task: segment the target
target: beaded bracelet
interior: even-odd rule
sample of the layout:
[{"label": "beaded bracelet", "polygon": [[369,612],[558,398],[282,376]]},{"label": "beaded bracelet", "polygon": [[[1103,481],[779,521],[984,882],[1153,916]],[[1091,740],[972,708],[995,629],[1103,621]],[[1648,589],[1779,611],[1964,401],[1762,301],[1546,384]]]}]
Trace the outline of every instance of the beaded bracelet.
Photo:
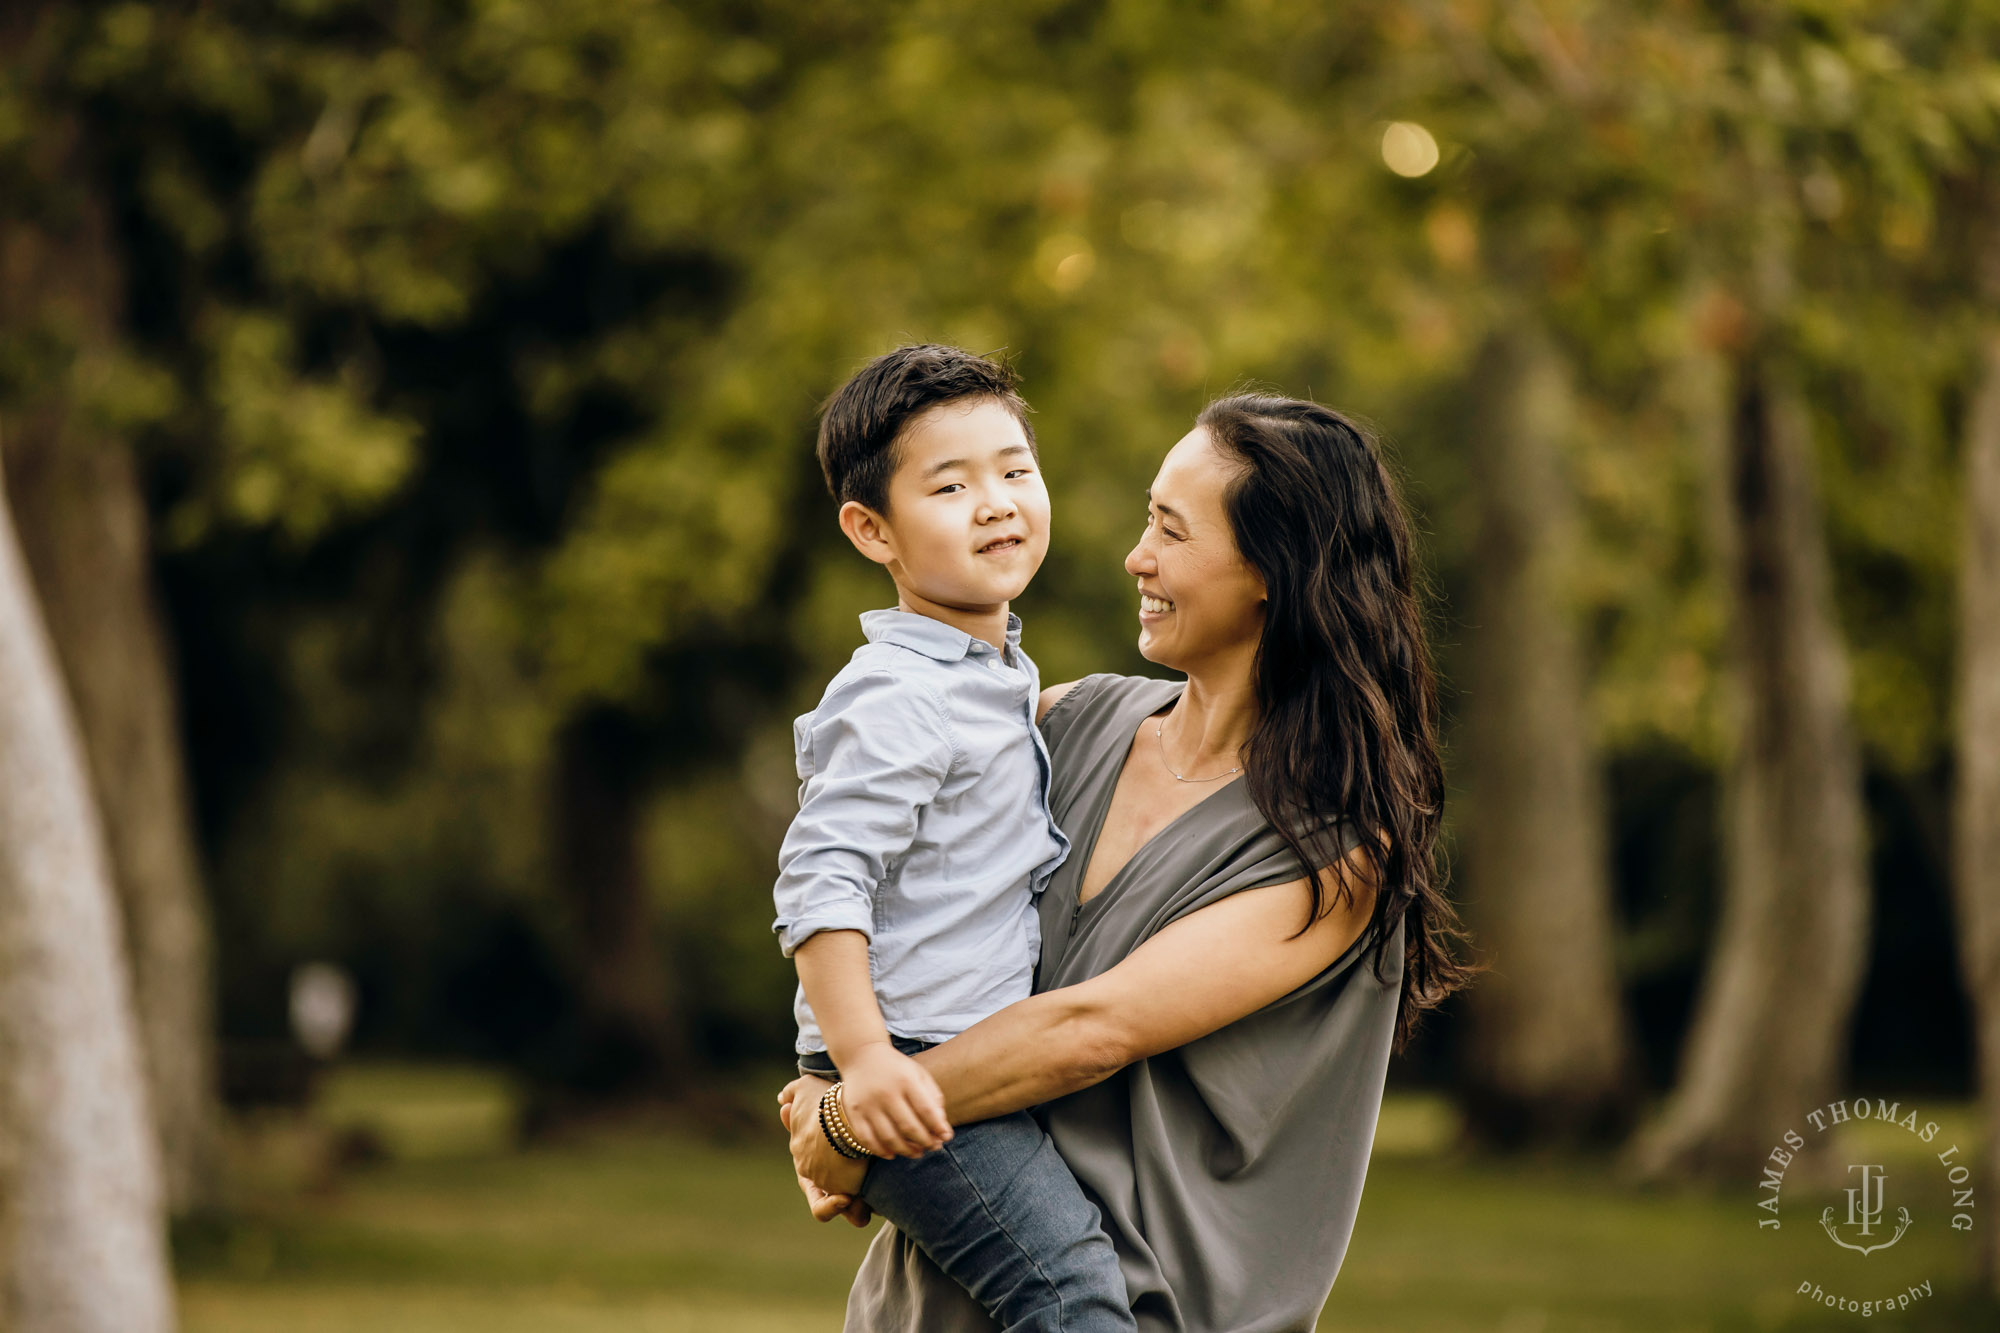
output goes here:
[{"label": "beaded bracelet", "polygon": [[851,1149],[864,1159],[877,1156],[861,1142],[846,1115],[845,1102],[845,1088],[843,1084],[833,1090],[834,1094],[830,1108],[830,1116],[836,1132],[842,1135]]},{"label": "beaded bracelet", "polygon": [[868,1155],[853,1135],[843,1113],[841,1085],[837,1084],[822,1095],[818,1106],[820,1126],[823,1134],[837,1153],[846,1159],[855,1160]]},{"label": "beaded bracelet", "polygon": [[817,1109],[819,1125],[825,1138],[837,1154],[850,1160],[858,1160],[875,1156],[855,1136],[845,1118],[844,1107],[843,1084],[837,1082],[819,1098]]},{"label": "beaded bracelet", "polygon": [[851,1158],[852,1155],[832,1128],[829,1116],[829,1099],[833,1089],[829,1089],[818,1101],[816,1107],[818,1123],[824,1137],[836,1153],[844,1158]]}]

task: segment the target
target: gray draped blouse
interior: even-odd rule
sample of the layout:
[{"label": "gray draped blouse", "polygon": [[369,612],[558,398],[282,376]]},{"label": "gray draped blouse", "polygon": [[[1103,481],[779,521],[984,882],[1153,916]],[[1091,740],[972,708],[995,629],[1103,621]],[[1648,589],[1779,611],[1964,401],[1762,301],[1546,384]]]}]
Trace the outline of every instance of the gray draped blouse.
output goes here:
[{"label": "gray draped blouse", "polygon": [[[1353,1228],[1375,1130],[1395,1021],[1403,952],[1400,921],[1388,937],[1381,980],[1360,940],[1322,973],[1270,1005],[1177,1049],[1135,1062],[1104,1082],[1051,1102],[1037,1111],[1058,1148],[1100,1210],[1116,1248],[1141,1333],[1291,1333],[1312,1328],[1333,1284]],[[1182,683],[1098,674],[1083,680],[1042,721],[1053,761],[1052,810],[1075,851],[1052,878],[1039,903],[1043,941],[1036,990],[1074,985],[1111,968],[1162,927],[1233,893],[1302,878],[1301,864],[1258,811],[1243,780],[1226,782],[1148,841],[1095,897],[1079,905],[1079,889],[1138,724],[1177,699]],[[892,1226],[884,1225],[869,1248],[848,1299],[847,1333],[997,1333],[992,1319]]]}]

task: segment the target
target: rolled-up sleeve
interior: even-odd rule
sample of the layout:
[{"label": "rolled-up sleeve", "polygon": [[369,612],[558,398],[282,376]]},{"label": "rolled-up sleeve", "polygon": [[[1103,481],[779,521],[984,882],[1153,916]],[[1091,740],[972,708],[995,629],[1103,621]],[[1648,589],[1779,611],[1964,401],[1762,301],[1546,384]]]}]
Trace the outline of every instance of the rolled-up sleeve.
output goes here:
[{"label": "rolled-up sleeve", "polygon": [[936,796],[951,768],[955,750],[942,706],[929,691],[881,672],[836,682],[815,712],[802,720],[795,740],[802,779],[801,806],[782,843],[774,897],[777,915],[773,928],[787,958],[815,932],[854,929],[872,937],[875,893],[897,857],[908,849],[917,831],[920,813]]}]

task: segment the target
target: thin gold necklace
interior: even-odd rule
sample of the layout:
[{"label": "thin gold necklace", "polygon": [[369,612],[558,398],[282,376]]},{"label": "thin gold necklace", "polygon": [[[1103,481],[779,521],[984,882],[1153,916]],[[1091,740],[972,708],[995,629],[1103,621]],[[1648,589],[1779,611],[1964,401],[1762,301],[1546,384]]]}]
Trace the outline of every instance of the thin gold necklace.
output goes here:
[{"label": "thin gold necklace", "polygon": [[1184,783],[1199,784],[1218,781],[1241,771],[1240,765],[1229,769],[1223,773],[1206,778],[1188,778],[1174,769],[1165,752],[1163,734],[1164,715],[1156,724],[1156,736],[1163,765],[1176,780]]}]

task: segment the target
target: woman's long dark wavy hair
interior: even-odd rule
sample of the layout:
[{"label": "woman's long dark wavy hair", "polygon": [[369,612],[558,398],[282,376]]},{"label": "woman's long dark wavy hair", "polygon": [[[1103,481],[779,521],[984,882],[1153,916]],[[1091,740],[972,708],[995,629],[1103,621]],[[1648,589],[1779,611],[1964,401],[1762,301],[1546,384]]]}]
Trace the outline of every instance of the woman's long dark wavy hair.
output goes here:
[{"label": "woman's long dark wavy hair", "polygon": [[1404,1048],[1422,1014],[1469,981],[1474,969],[1453,951],[1465,936],[1442,886],[1437,854],[1445,787],[1437,736],[1437,689],[1416,597],[1412,534],[1395,485],[1367,433],[1339,412],[1309,401],[1264,394],[1237,394],[1213,401],[1198,420],[1224,455],[1244,465],[1225,493],[1226,508],[1239,550],[1266,582],[1267,614],[1253,673],[1261,716],[1244,752],[1245,779],[1259,809],[1309,869],[1313,920],[1353,897],[1352,863],[1337,855],[1342,824],[1355,831],[1377,896],[1364,938],[1378,976],[1386,980],[1385,944],[1398,920],[1404,925],[1404,954],[1395,1045]]}]

